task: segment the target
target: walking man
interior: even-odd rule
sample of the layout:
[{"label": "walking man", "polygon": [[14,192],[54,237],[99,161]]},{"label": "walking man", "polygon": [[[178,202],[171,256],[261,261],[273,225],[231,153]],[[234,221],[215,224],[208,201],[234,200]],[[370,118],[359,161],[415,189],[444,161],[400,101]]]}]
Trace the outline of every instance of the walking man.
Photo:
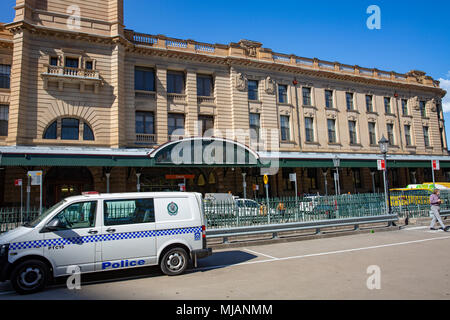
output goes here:
[{"label": "walking man", "polygon": [[440,192],[438,189],[434,189],[433,193],[430,197],[431,211],[433,216],[432,221],[430,226],[430,230],[438,230],[434,228],[436,221],[438,221],[441,226],[439,229],[443,230],[447,232],[448,231],[450,227],[446,227],[442,221],[442,220],[439,213],[440,212],[440,208],[441,200],[439,196]]}]

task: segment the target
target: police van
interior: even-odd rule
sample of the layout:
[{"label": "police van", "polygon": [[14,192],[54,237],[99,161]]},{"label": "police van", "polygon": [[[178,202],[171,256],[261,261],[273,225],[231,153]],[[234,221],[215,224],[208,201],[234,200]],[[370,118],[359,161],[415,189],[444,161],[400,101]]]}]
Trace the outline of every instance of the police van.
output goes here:
[{"label": "police van", "polygon": [[205,221],[201,194],[181,192],[158,192],[157,193],[85,194],[67,198],[56,204],[34,220],[6,233],[0,235],[0,281],[11,280],[12,287],[20,294],[39,292],[53,278],[72,274],[73,270],[85,273],[158,265],[165,275],[178,275],[184,272],[191,261],[196,268],[197,259],[212,255],[212,250],[206,246]]}]

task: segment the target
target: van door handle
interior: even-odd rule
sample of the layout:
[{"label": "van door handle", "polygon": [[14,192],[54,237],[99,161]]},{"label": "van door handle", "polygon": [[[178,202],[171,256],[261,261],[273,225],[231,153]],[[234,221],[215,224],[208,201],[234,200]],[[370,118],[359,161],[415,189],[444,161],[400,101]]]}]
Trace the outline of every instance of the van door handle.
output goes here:
[{"label": "van door handle", "polygon": [[91,234],[96,234],[99,232],[96,230],[89,230],[88,233]]},{"label": "van door handle", "polygon": [[117,230],[116,229],[112,229],[110,228],[105,231],[109,233],[113,233]]}]

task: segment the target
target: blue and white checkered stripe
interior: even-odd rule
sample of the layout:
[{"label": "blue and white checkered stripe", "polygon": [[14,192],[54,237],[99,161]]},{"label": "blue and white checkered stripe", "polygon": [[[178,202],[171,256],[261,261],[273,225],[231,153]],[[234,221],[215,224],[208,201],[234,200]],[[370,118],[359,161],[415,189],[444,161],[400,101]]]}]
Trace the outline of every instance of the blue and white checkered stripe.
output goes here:
[{"label": "blue and white checkered stripe", "polygon": [[89,243],[107,241],[123,240],[132,239],[145,238],[167,236],[172,235],[189,234],[193,233],[197,241],[202,231],[202,227],[191,227],[189,228],[159,230],[154,230],[133,232],[112,234],[97,235],[93,235],[81,237],[61,238],[34,241],[20,242],[10,244],[9,250],[11,251],[44,247],[49,246],[53,246],[77,244],[78,245],[85,243]]}]

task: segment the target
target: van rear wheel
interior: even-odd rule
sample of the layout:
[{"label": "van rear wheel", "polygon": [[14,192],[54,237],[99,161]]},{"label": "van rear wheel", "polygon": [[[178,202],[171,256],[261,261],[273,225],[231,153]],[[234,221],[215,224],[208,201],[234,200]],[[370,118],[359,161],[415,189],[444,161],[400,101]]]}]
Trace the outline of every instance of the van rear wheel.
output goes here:
[{"label": "van rear wheel", "polygon": [[162,272],[167,275],[172,276],[180,275],[186,270],[189,260],[187,252],[182,248],[172,248],[164,254],[160,262],[160,267]]},{"label": "van rear wheel", "polygon": [[28,260],[21,263],[14,268],[11,274],[11,284],[13,288],[17,293],[22,294],[29,294],[38,292],[44,289],[48,281],[49,277],[49,270],[46,264],[39,260]]}]

